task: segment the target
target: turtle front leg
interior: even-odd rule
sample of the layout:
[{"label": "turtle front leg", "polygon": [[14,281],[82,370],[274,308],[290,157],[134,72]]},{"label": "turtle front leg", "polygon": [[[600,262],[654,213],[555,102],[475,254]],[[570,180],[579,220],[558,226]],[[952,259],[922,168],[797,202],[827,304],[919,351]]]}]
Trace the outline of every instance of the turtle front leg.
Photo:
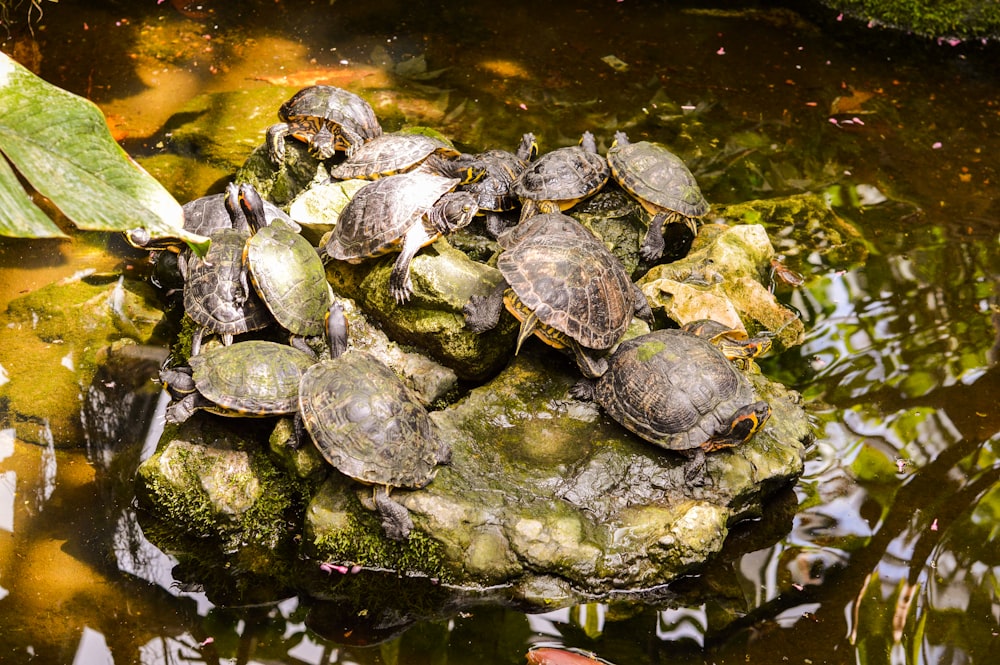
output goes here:
[{"label": "turtle front leg", "polygon": [[408,301],[413,292],[412,283],[409,272],[412,260],[421,247],[429,241],[430,237],[422,224],[415,224],[405,235],[400,253],[391,271],[389,281],[389,289],[392,296],[398,304],[403,304]]},{"label": "turtle front leg", "polygon": [[656,261],[661,257],[665,248],[665,242],[663,236],[663,231],[666,220],[666,214],[661,212],[654,216],[650,223],[648,230],[641,245],[639,252],[641,257],[647,261]]},{"label": "turtle front leg", "polygon": [[494,328],[497,324],[504,306],[503,295],[508,286],[507,281],[502,281],[488,296],[473,295],[462,309],[467,328],[474,333],[481,333]]},{"label": "turtle front leg", "polygon": [[289,132],[289,128],[287,123],[276,123],[267,128],[266,135],[266,144],[269,157],[272,163],[277,166],[281,166],[284,162],[285,154],[285,146],[284,141]]},{"label": "turtle front leg", "polygon": [[179,424],[184,422],[190,418],[197,409],[209,403],[200,393],[192,393],[187,395],[182,399],[171,404],[165,409],[165,421],[169,424]]},{"label": "turtle front leg", "polygon": [[407,539],[414,526],[411,516],[407,508],[390,497],[388,487],[381,488],[375,487],[373,497],[377,510],[382,519],[382,527],[387,537],[395,541],[402,541]]},{"label": "turtle front leg", "polygon": [[689,451],[685,451],[687,461],[684,467],[684,479],[687,484],[697,487],[702,487],[708,484],[709,477],[707,475],[707,460],[705,450],[700,446]]},{"label": "turtle front leg", "polygon": [[639,287],[633,283],[633,291],[635,295],[634,316],[647,323],[651,328],[655,328],[655,322],[653,313],[645,295]]}]

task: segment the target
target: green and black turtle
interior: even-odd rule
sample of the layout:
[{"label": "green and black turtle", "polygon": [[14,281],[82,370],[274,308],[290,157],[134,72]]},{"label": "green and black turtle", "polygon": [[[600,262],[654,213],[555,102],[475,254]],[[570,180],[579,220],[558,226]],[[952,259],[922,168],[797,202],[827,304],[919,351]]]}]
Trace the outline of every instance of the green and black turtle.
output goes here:
[{"label": "green and black turtle", "polygon": [[350,155],[367,140],[381,135],[382,129],[371,106],[358,95],[337,87],[321,85],[314,85],[301,90],[280,106],[278,114],[280,122],[270,126],[265,134],[270,160],[278,166],[284,162],[285,146],[284,141],[286,136],[291,136],[308,144],[309,153],[318,159],[324,160],[333,156],[337,149]]},{"label": "green and black turtle", "polygon": [[528,218],[500,237],[499,242],[503,250],[496,261],[504,280],[489,296],[473,296],[463,309],[468,329],[480,333],[495,326],[504,307],[522,322],[517,344],[518,348],[532,333],[555,348],[566,348],[572,353],[581,372],[588,377],[598,377],[606,370],[607,362],[603,357],[620,339],[635,315],[652,323],[652,314],[645,297],[631,281],[620,261],[589,231],[573,219],[561,213],[545,213]]},{"label": "green and black turtle", "polygon": [[263,202],[253,185],[243,184],[240,188],[240,204],[248,220],[252,234],[246,242],[243,257],[254,288],[276,321],[296,338],[321,336],[324,332],[324,318],[332,302],[332,294],[326,279],[325,269],[319,253],[303,236],[280,222],[264,225]]},{"label": "green and black turtle", "polygon": [[707,214],[709,207],[693,175],[682,160],[660,144],[645,141],[630,143],[626,133],[619,131],[607,155],[612,175],[625,191],[631,195],[653,216],[649,228],[640,248],[640,254],[644,260],[653,261],[661,257],[664,249],[663,230],[667,223],[684,222],[695,235],[697,231],[697,220]]},{"label": "green and black turtle", "polygon": [[400,132],[378,136],[371,139],[357,149],[345,160],[330,170],[331,178],[343,180],[356,178],[371,180],[412,171],[417,169],[447,178],[457,178],[462,182],[471,182],[482,175],[482,169],[473,156],[462,153],[444,141],[424,134]]},{"label": "green and black turtle", "polygon": [[166,411],[166,422],[178,423],[188,419],[199,408],[221,415],[235,417],[260,417],[293,414],[297,411],[299,384],[305,371],[316,362],[316,357],[290,346],[264,340],[247,340],[227,346],[216,346],[190,358],[187,368],[162,368],[159,379],[175,399]]},{"label": "green and black turtle", "polygon": [[347,350],[347,322],[340,304],[334,303],[326,320],[332,357],[306,370],[299,387],[298,412],[302,424],[325,459],[342,473],[360,482],[373,486],[374,504],[382,519],[382,525],[387,536],[395,540],[405,540],[414,524],[408,510],[389,496],[391,488],[418,489],[433,481],[440,465],[450,462],[450,450],[428,413],[416,397],[391,370],[373,356],[358,350]]},{"label": "green and black turtle", "polygon": [[482,177],[474,182],[465,184],[459,187],[473,194],[476,198],[480,214],[484,216],[487,231],[493,238],[497,238],[512,225],[504,218],[503,213],[514,211],[520,203],[519,199],[511,190],[513,183],[526,168],[537,153],[537,144],[533,134],[525,133],[515,152],[499,149],[490,150],[474,155],[483,171]]},{"label": "green and black turtle", "polygon": [[681,453],[691,460],[684,474],[688,480],[695,481],[704,467],[705,453],[738,445],[748,440],[764,425],[771,413],[769,403],[757,399],[747,378],[709,341],[682,330],[662,329],[622,342],[610,358],[608,370],[596,381],[580,381],[571,390],[576,398],[595,400],[613,418],[627,429],[655,445]]},{"label": "green and black turtle", "polygon": [[474,197],[467,192],[454,192],[459,180],[417,171],[377,179],[358,191],[342,211],[334,228],[324,245],[324,251],[333,259],[357,263],[369,258],[397,251],[399,255],[390,273],[389,289],[396,302],[405,303],[413,293],[409,273],[410,263],[420,248],[453,231],[470,223],[477,210]]},{"label": "green and black turtle", "polygon": [[521,172],[511,187],[512,193],[520,199],[523,205],[521,216],[522,221],[537,213],[558,212],[569,208],[600,190],[609,179],[610,171],[607,160],[598,154],[594,135],[588,131],[583,134],[579,145],[560,148],[542,155]]},{"label": "green and black turtle", "polygon": [[[198,355],[204,333],[220,334],[224,345],[232,344],[233,336],[268,327],[273,319],[253,288],[248,286],[243,260],[244,248],[249,236],[248,231],[231,228],[217,228],[208,235],[212,242],[205,256],[200,257],[189,251],[182,251],[178,256],[178,266],[183,278],[183,303],[185,312],[198,326],[191,343],[191,356]],[[239,221],[236,215],[227,215],[234,227]]]}]

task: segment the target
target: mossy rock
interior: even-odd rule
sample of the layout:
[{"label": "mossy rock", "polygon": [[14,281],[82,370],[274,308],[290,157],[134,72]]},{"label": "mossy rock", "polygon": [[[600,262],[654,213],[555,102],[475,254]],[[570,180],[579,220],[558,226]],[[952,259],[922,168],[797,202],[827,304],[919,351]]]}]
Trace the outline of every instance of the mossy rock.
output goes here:
[{"label": "mossy rock", "polygon": [[823,4],[863,21],[888,26],[930,38],[995,39],[1000,35],[1000,5],[994,2],[983,2],[979,0],[948,0],[944,2],[937,0],[823,0]]},{"label": "mossy rock", "polygon": [[388,289],[389,275],[398,254],[363,261],[357,265],[335,260],[327,264],[327,276],[335,291],[355,300],[366,315],[379,324],[390,338],[401,344],[415,346],[454,371],[460,379],[480,381],[492,376],[504,366],[513,350],[517,326],[513,317],[505,315],[497,327],[482,334],[475,334],[466,329],[462,309],[472,295],[487,295],[502,279],[498,270],[473,261],[449,245],[444,238],[423,249],[412,261],[410,271],[414,292],[410,300],[403,304],[396,303]]},{"label": "mossy rock", "polygon": [[510,595],[544,605],[553,599],[537,597],[537,587],[549,588],[546,580],[559,579],[559,594],[598,594],[654,587],[696,570],[722,547],[730,524],[762,513],[768,495],[802,473],[802,447],[812,439],[812,429],[795,395],[759,376],[752,378],[760,394],[774,405],[774,420],[746,445],[709,455],[706,484],[698,486],[684,478],[684,458],[641,441],[605,417],[594,405],[573,400],[567,392],[577,378],[570,363],[552,364],[553,349],[537,344],[517,357],[500,375],[455,406],[432,415],[453,447],[452,460],[427,487],[417,490],[393,490],[393,497],[412,512],[417,538],[412,544],[386,542],[375,514],[361,506],[360,495],[372,490],[338,477],[329,479],[312,501],[306,517],[309,554],[320,560],[369,569],[387,568],[435,578],[464,589],[507,585]]}]

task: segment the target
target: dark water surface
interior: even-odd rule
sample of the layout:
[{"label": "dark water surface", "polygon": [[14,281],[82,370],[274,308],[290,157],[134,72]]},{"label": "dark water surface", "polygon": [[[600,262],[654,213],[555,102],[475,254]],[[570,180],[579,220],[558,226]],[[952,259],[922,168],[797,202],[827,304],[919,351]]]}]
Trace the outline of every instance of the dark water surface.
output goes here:
[{"label": "dark water surface", "polygon": [[[203,9],[147,3],[47,3],[35,44],[17,31],[2,47],[36,61],[45,79],[95,100],[121,131],[124,146],[139,158],[171,153],[164,126],[186,101],[203,92],[260,87],[264,76],[303,84],[312,70],[379,77],[390,65],[406,83],[395,102],[414,118],[473,148],[513,147],[522,132],[534,131],[545,150],[575,142],[582,130],[594,130],[605,149],[617,128],[667,144],[688,160],[713,205],[811,192],[822,194],[863,236],[868,258],[841,264],[775,237],[775,245],[808,281],[797,289],[779,285],[778,292],[806,321],[807,343],[761,363],[766,373],[802,391],[816,420],[817,441],[808,451],[805,475],[764,520],[735,527],[726,553],[696,582],[715,590],[712,600],[692,606],[592,604],[532,616],[488,605],[441,621],[422,622],[377,647],[346,646],[304,626],[305,607],[294,598],[273,607],[227,610],[172,585],[171,559],[143,541],[122,489],[128,462],[112,461],[99,449],[58,450],[15,442],[12,429],[0,433],[0,663],[273,663],[520,663],[533,643],[585,649],[619,665],[655,663],[1000,663],[1000,369],[1000,75],[1000,53],[995,45],[920,43],[819,11],[724,3],[725,8],[648,1],[459,3],[321,2],[206,3]],[[1,303],[86,266],[115,263],[89,244],[0,240]],[[177,198],[201,195],[215,182],[175,177]]]}]

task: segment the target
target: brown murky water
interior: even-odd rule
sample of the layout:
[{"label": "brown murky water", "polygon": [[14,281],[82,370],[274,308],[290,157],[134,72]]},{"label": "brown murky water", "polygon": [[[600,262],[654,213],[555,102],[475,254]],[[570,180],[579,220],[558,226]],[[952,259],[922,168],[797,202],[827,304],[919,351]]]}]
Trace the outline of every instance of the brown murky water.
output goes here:
[{"label": "brown murky water", "polygon": [[[339,2],[174,3],[49,3],[33,40],[15,30],[2,47],[36,63],[45,79],[97,101],[124,145],[185,200],[205,193],[230,172],[217,154],[175,141],[186,103],[201,94],[306,85],[319,77],[338,85],[363,80],[404,112],[406,122],[433,126],[469,148],[513,147],[523,131],[536,132],[544,150],[571,143],[588,128],[606,145],[619,127],[668,144],[692,164],[711,203],[726,203],[809,192],[822,193],[862,234],[870,252],[864,264],[830,265],[807,248],[777,244],[808,281],[801,288],[778,287],[783,299],[803,313],[807,344],[764,363],[764,371],[802,390],[816,416],[818,440],[808,453],[806,474],[771,518],[735,529],[733,552],[708,569],[718,599],[693,607],[594,604],[532,616],[489,606],[442,621],[418,623],[378,648],[347,647],[304,625],[305,608],[294,597],[275,607],[227,610],[172,585],[171,560],[143,540],[128,503],[127,462],[113,460],[100,436],[73,451],[26,444],[0,429],[0,663],[261,662],[318,663],[519,663],[533,643],[585,649],[615,663],[994,663],[999,658],[1000,410],[1000,210],[997,193],[1000,141],[1000,53],[995,46],[928,44],[815,13],[746,4],[722,10],[654,1],[514,3],[353,3]],[[0,300],[4,306],[14,297],[86,268],[113,268],[118,243],[88,240],[33,242],[0,239]],[[247,134],[259,141],[271,117],[245,117],[248,128],[218,127],[220,136]],[[193,152],[208,166],[182,171],[170,157]]]}]

